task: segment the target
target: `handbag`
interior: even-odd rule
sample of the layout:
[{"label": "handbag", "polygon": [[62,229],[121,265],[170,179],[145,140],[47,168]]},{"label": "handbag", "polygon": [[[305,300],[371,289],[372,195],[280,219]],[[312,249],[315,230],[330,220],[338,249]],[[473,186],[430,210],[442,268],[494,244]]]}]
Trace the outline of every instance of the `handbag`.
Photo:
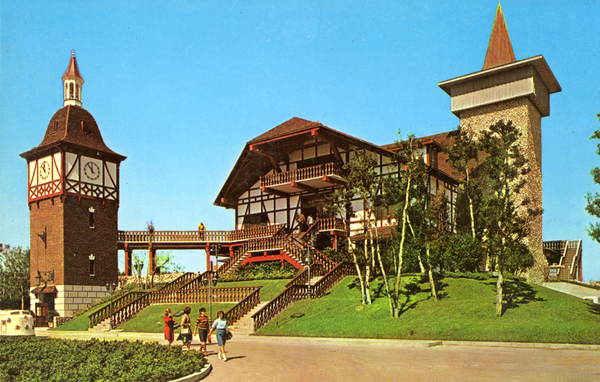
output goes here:
[{"label": "handbag", "polygon": [[233,336],[234,335],[230,332],[232,331],[227,331],[226,334],[226,340],[231,340]]}]

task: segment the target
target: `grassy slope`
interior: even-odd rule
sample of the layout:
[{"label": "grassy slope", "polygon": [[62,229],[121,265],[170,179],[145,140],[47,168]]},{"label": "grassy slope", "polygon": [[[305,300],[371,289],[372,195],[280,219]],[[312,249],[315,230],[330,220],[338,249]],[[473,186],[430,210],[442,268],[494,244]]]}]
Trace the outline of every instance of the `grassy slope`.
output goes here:
[{"label": "grassy slope", "polygon": [[[174,313],[184,308],[186,304],[174,304],[170,305],[157,305],[149,307],[142,311],[138,315],[134,320],[130,320],[117,328],[134,332],[159,332],[163,331],[162,316],[166,307],[170,307]],[[290,279],[283,279],[279,280],[262,280],[231,282],[220,282],[216,287],[251,286],[264,286],[261,290],[261,301],[268,301],[276,296],[285,289],[285,285]],[[88,329],[89,321],[88,316],[92,313],[107,305],[109,302],[99,305],[91,309],[87,312],[58,327],[53,330],[76,331],[84,331]],[[192,310],[191,318],[194,323],[198,313],[199,306],[202,306],[209,310],[208,302],[204,304],[191,304]],[[213,317],[216,313],[219,309],[228,310],[235,304],[213,304]],[[155,307],[158,307],[158,319],[156,317]],[[160,326],[155,324],[159,320]]]},{"label": "grassy slope", "polygon": [[[361,305],[359,292],[353,283],[353,278],[346,278],[332,289],[329,294],[317,300],[297,302],[267,325],[259,330],[257,334],[270,335],[418,339],[571,343],[587,343],[600,344],[600,308],[584,300],[531,284],[509,280],[505,289],[505,300],[509,301],[505,314],[499,318],[494,316],[495,279],[480,281],[461,279],[441,279],[440,298],[438,303],[429,298],[428,283],[414,284],[410,278],[403,278],[408,281],[409,299],[401,318],[390,318],[388,302],[382,290],[374,293],[375,299],[371,306]],[[381,284],[374,283],[373,290],[377,291]],[[291,316],[295,314],[304,316],[297,318]]]}]

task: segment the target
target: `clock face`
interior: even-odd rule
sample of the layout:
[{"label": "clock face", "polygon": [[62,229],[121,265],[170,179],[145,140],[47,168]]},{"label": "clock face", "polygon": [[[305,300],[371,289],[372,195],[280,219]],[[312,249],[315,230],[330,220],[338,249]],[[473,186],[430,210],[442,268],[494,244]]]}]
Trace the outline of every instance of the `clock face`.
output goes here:
[{"label": "clock face", "polygon": [[96,163],[92,162],[87,162],[84,166],[84,174],[87,178],[91,180],[95,180],[99,178],[100,174],[100,169],[98,165]]},{"label": "clock face", "polygon": [[44,180],[48,179],[50,172],[51,167],[49,161],[47,160],[45,160],[41,163],[39,173],[40,171],[40,178]]}]

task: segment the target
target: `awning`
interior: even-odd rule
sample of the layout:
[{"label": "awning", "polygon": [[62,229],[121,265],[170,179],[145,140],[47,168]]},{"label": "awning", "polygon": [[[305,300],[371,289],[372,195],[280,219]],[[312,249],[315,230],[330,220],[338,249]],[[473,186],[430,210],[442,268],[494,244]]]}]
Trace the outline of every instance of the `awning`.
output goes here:
[{"label": "awning", "polygon": [[41,286],[33,289],[30,293],[37,294],[48,294],[57,293],[57,288],[54,286]]}]

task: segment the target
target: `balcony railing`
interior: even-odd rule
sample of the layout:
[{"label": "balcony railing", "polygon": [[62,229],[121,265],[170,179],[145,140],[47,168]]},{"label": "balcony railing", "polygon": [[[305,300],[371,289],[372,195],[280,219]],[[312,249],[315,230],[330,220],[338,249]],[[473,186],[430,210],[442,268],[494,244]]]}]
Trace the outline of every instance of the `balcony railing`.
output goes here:
[{"label": "balcony railing", "polygon": [[317,178],[321,178],[324,176],[333,175],[342,176],[342,169],[337,163],[327,163],[319,165],[279,173],[271,174],[261,177],[261,187],[268,187],[311,179]]}]

